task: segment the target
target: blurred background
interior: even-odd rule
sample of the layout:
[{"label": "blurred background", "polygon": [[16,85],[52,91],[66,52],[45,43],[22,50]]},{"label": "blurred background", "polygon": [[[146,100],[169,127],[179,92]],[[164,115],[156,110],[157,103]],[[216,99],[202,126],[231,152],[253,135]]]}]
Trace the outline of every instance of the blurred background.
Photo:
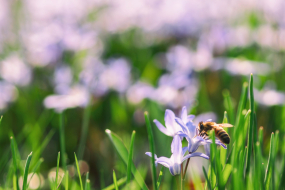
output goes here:
[{"label": "blurred background", "polygon": [[[268,144],[270,133],[284,124],[282,116],[285,99],[285,70],[284,66],[285,34],[285,2],[281,0],[208,0],[204,1],[186,0],[175,1],[167,0],[60,0],[56,1],[36,0],[0,0],[0,113],[3,117],[0,136],[0,184],[4,183],[9,173],[11,158],[9,137],[14,135],[23,161],[30,152],[34,151],[32,165],[40,158],[45,159],[39,170],[39,178],[43,181],[41,189],[48,188],[47,176],[56,165],[57,154],[60,150],[59,135],[59,114],[64,114],[66,150],[71,177],[73,177],[74,152],[79,153],[82,173],[89,171],[92,187],[97,188],[104,187],[112,183],[112,169],[116,170],[117,178],[124,177],[126,168],[105,133],[105,129],[110,129],[121,137],[129,148],[131,132],[136,129],[134,156],[135,164],[144,176],[149,172],[149,158],[144,153],[149,150],[143,113],[148,110],[151,120],[156,119],[164,124],[164,109],[171,109],[179,116],[182,107],[186,105],[190,113],[199,115],[200,119],[212,119],[217,122],[222,122],[223,114],[228,108],[223,99],[230,94],[234,109],[237,109],[243,83],[249,79],[250,73],[253,73],[258,127],[263,125],[265,144]],[[152,122],[155,138],[157,156],[170,156],[170,144],[172,139],[163,135]],[[88,120],[88,136],[82,136],[82,124]],[[85,148],[79,145],[83,137],[86,142]],[[234,123],[233,114],[229,116],[229,123]],[[150,175],[146,178],[147,183],[151,183]],[[167,171],[165,179],[171,179]],[[266,153],[270,147],[263,147]]]}]

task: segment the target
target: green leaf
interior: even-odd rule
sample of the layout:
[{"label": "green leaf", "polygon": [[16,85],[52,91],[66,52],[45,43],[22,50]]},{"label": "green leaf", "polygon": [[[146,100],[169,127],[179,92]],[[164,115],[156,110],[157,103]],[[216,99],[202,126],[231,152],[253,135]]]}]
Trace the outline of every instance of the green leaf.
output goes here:
[{"label": "green leaf", "polygon": [[147,128],[149,144],[150,148],[150,153],[151,151],[152,157],[150,158],[151,160],[152,175],[153,185],[153,189],[156,190],[157,190],[157,188],[156,183],[157,185],[156,170],[154,152],[155,152],[154,149],[154,140],[152,131],[151,126],[148,115],[147,111],[146,113],[145,111],[144,115]]},{"label": "green leaf", "polygon": [[29,181],[27,186],[29,187],[29,185],[33,177],[37,170],[40,166],[44,160],[43,158],[40,158],[36,164],[33,170],[32,175]]},{"label": "green leaf", "polygon": [[131,169],[132,165],[133,151],[134,141],[136,132],[134,130],[131,137],[130,152],[128,156],[127,172],[127,181],[126,185],[128,185],[130,183],[131,177]]},{"label": "green leaf", "polygon": [[[125,178],[121,178],[121,179],[117,181],[117,185],[118,187],[126,183],[127,179],[127,177],[123,177]],[[109,185],[108,187],[101,189],[104,190],[111,190],[115,189],[115,185],[113,184]]]},{"label": "green leaf", "polygon": [[87,172],[86,177],[85,187],[84,190],[88,190],[88,185],[90,190],[90,183],[89,176],[89,172]]},{"label": "green leaf", "polygon": [[223,92],[224,100],[224,104],[226,109],[229,114],[229,122],[233,124],[235,123],[234,120],[234,110],[232,100],[230,96],[230,92],[228,90],[224,90]]},{"label": "green leaf", "polygon": [[[220,151],[220,162],[222,165],[223,166],[225,164],[226,160],[227,153],[227,149],[221,148]],[[228,123],[228,120],[227,113],[225,110],[224,115],[223,123]],[[223,129],[227,132],[228,131],[227,128],[225,128]]]},{"label": "green leaf", "polygon": [[84,111],[82,124],[81,131],[81,135],[79,144],[77,154],[80,161],[83,157],[84,152],[85,148],[86,140],[87,142],[88,131],[89,121],[91,110],[91,105],[89,104],[85,107]]},{"label": "green leaf", "polygon": [[76,165],[79,178],[81,190],[83,190],[83,186],[81,176],[80,170],[77,158],[75,153],[74,152],[75,160]]},{"label": "green leaf", "polygon": [[213,189],[210,187],[212,187],[209,179],[205,169],[203,165],[203,173],[206,180],[208,189],[211,190]]},{"label": "green leaf", "polygon": [[[55,129],[51,129],[42,142],[39,147],[35,152],[34,150],[33,156],[33,160],[39,160],[40,157],[44,149],[46,148],[54,134],[55,134]],[[32,161],[31,166],[33,166],[33,162]]]},{"label": "green leaf", "polygon": [[274,133],[272,133],[271,136],[270,143],[270,147],[268,161],[267,167],[265,173],[265,180],[264,178],[265,187],[266,189],[270,189],[270,181],[273,174],[272,173],[272,162],[274,162],[273,158],[274,156]]},{"label": "green leaf", "polygon": [[162,166],[161,170],[160,171],[157,183],[157,189],[159,189],[163,176],[164,171],[165,167]]},{"label": "green leaf", "polygon": [[116,176],[114,169],[113,172],[113,178],[115,189],[118,190],[118,188]]},{"label": "green leaf", "polygon": [[58,116],[60,116],[59,121],[59,125],[60,141],[61,157],[62,157],[61,159],[63,168],[65,173],[66,171],[66,165],[65,150],[65,136],[64,121],[64,114],[63,112]]},{"label": "green leaf", "polygon": [[[279,183],[279,190],[283,189],[285,186],[285,163],[283,160],[283,165],[280,175],[281,175]],[[282,154],[283,155],[281,155],[284,160],[285,156],[285,148],[283,145]],[[282,140],[284,140],[281,142],[285,142],[285,135]]]},{"label": "green leaf", "polygon": [[225,186],[227,182],[232,171],[232,165],[228,164],[226,164],[226,165],[222,173],[223,173],[223,186]]},{"label": "green leaf", "polygon": [[15,189],[20,190],[18,182],[18,169],[16,155],[16,149],[14,139],[13,137],[10,137],[11,143],[11,148],[13,160],[14,170],[15,178],[15,182],[13,184],[17,186],[15,187],[14,185],[14,189],[17,188]]},{"label": "green leaf", "polygon": [[234,136],[236,136],[236,135],[239,130],[240,125],[243,117],[243,114],[242,113],[244,109],[246,109],[247,98],[248,94],[248,83],[246,82],[244,82],[243,85],[240,99],[238,107],[236,120],[235,125],[234,132]]},{"label": "green leaf", "polygon": [[56,190],[57,189],[58,181],[58,174],[59,168],[60,156],[60,152],[58,152],[57,165],[56,173],[55,184],[54,189]]},{"label": "green leaf", "polygon": [[254,112],[254,103],[253,86],[253,74],[251,74],[250,79],[249,85],[250,103],[250,111],[251,109],[250,118],[250,124],[248,134],[248,144],[247,159],[247,163],[246,174],[248,175],[250,170],[251,162],[251,157],[253,145],[254,137],[254,132],[255,134],[254,127],[255,123],[254,121],[255,117]]},{"label": "green leaf", "polygon": [[[115,148],[118,152],[122,159],[125,164],[127,165],[128,161],[128,153],[127,149],[120,138],[115,134],[110,131],[107,128],[106,133],[110,139],[113,144]],[[144,180],[140,174],[137,170],[134,164],[132,162],[131,169],[135,179],[139,185],[143,190],[148,190],[148,188],[145,183]]]},{"label": "green leaf", "polygon": [[260,142],[256,142],[256,157],[259,159],[256,159],[255,166],[255,175],[253,176],[254,178],[255,185],[255,189],[265,189],[263,180],[264,172],[262,162],[263,158],[262,157],[261,151],[262,149],[260,145]]},{"label": "green leaf", "polygon": [[28,155],[27,160],[25,166],[24,174],[23,181],[23,190],[26,190],[27,188],[27,180],[29,172],[29,168],[32,157],[32,152]]},{"label": "green leaf", "polygon": [[[259,130],[258,137],[259,141],[258,139],[259,143],[259,144],[261,148],[261,155],[262,157],[262,153],[263,141],[263,127],[260,127]],[[261,156],[260,158],[262,158]]]},{"label": "green leaf", "polygon": [[219,161],[221,160],[217,159],[217,148],[215,142],[215,133],[212,131],[210,131],[210,135],[209,135],[212,142],[210,145],[210,157],[211,171],[211,175],[210,179],[211,181],[212,189],[214,189],[216,184],[215,184],[217,181],[218,185],[222,185],[219,182],[219,177],[220,171],[219,173],[220,168]]}]

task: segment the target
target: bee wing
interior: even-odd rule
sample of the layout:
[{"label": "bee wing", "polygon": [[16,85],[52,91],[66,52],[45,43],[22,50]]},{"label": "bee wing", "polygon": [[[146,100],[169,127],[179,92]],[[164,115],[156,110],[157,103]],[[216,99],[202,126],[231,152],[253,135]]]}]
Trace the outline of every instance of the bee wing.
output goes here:
[{"label": "bee wing", "polygon": [[224,124],[216,124],[219,125],[221,127],[228,128],[229,127],[233,127],[233,125],[226,123],[222,123]]}]

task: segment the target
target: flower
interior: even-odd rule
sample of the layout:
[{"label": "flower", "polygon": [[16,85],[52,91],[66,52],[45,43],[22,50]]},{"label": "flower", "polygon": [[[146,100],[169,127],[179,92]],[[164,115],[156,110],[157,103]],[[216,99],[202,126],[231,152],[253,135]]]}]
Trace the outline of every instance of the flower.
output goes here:
[{"label": "flower", "polygon": [[77,106],[84,107],[88,105],[90,97],[90,95],[86,88],[85,88],[81,86],[74,86],[67,90],[68,91],[64,94],[60,94],[50,95],[45,98],[44,103],[45,107],[48,108],[52,108],[56,110],[57,112],[61,112],[65,110],[65,109],[77,107]]},{"label": "flower", "polygon": [[[206,159],[210,159],[208,158],[210,157],[205,154],[201,153],[198,152],[189,154],[185,156],[184,155],[187,150],[187,147],[182,148],[181,137],[180,139],[179,135],[175,135],[172,142],[171,146],[171,150],[172,154],[170,158],[165,157],[161,157],[157,158],[157,155],[154,155],[156,161],[155,162],[156,166],[158,163],[160,164],[168,168],[169,168],[171,174],[173,175],[177,175],[181,173],[181,164],[187,159],[191,157],[195,157],[197,156],[202,157]],[[147,155],[151,157],[153,155],[149,152],[146,152],[146,156]]]},{"label": "flower", "polygon": [[[179,118],[175,118],[175,120],[181,127],[182,129],[183,130],[178,132],[178,135],[182,137],[185,137],[188,142],[188,149],[189,153],[193,153],[193,152],[197,151],[198,147],[202,145],[206,145],[212,143],[212,141],[208,139],[204,139],[204,138],[198,135],[198,130],[196,126],[193,121],[194,117],[195,116],[191,115],[187,116],[187,111],[185,105],[182,110],[181,119]],[[223,146],[225,149],[227,148],[220,140],[216,139],[216,144],[219,145]],[[206,121],[211,121],[211,119],[210,119]]]},{"label": "flower", "polygon": [[175,136],[178,132],[182,130],[180,126],[175,122],[175,115],[171,110],[167,109],[166,108],[164,120],[165,120],[165,127],[158,121],[156,119],[153,121],[161,132],[168,136]]}]

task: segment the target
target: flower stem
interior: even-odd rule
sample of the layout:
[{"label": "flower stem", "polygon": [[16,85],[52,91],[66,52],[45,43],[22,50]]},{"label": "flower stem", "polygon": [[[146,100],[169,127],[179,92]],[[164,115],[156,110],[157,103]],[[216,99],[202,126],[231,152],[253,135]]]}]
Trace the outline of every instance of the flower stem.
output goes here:
[{"label": "flower stem", "polygon": [[[185,180],[186,173],[190,159],[191,158],[188,158],[186,164],[183,176],[183,180]],[[190,152],[189,154],[191,154]]]},{"label": "flower stem", "polygon": [[177,189],[176,187],[177,190],[180,189],[181,190],[181,187],[179,187],[180,185],[179,180],[181,179],[179,179],[181,175],[180,176],[176,175],[175,176],[176,181]]},{"label": "flower stem", "polygon": [[183,163],[181,163],[181,168],[180,181],[180,189],[183,190],[184,189],[183,180],[184,182],[183,171]]}]

